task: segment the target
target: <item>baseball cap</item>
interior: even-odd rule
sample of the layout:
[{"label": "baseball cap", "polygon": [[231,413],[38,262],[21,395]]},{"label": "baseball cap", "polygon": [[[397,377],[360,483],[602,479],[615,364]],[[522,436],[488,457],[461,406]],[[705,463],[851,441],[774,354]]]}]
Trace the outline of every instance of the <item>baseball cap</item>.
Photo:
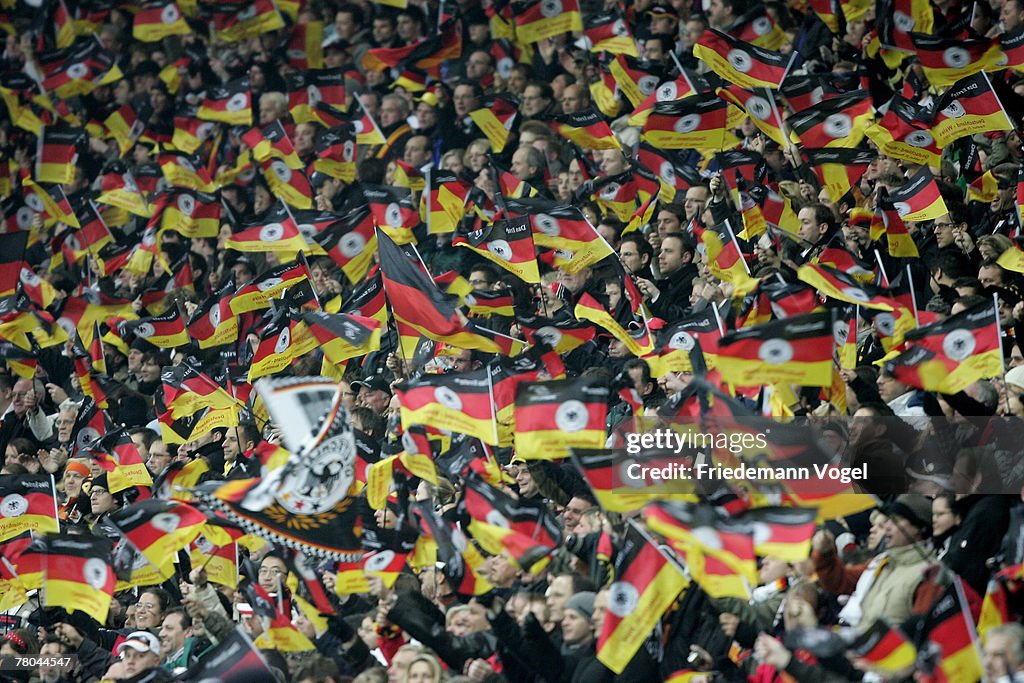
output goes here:
[{"label": "baseball cap", "polygon": [[391,392],[390,383],[380,375],[374,375],[365,379],[357,381],[351,383],[350,387],[356,387],[361,390],[365,388],[370,391],[381,390],[390,394]]},{"label": "baseball cap", "polygon": [[891,504],[883,508],[883,512],[889,516],[900,516],[924,532],[926,536],[931,536],[931,501],[925,496],[918,494],[902,494]]},{"label": "baseball cap", "polygon": [[157,636],[147,631],[134,631],[128,635],[127,639],[118,645],[115,651],[116,655],[121,656],[126,648],[131,648],[139,652],[145,652],[149,651],[158,656],[160,655],[160,644]]}]

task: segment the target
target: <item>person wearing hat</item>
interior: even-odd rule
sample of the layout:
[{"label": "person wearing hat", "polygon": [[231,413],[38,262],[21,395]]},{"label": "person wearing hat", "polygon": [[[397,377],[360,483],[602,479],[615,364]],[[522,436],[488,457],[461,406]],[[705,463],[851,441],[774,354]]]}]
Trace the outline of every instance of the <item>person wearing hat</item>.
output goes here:
[{"label": "person wearing hat", "polygon": [[838,595],[851,595],[840,614],[841,621],[853,627],[868,628],[879,618],[893,625],[901,624],[912,615],[926,613],[944,589],[926,577],[926,569],[938,561],[926,542],[931,536],[931,503],[927,497],[917,494],[903,494],[882,510],[888,517],[884,524],[885,550],[865,564],[847,565],[838,556],[833,535],[825,529],[817,532],[812,541],[812,559],[822,589]]},{"label": "person wearing hat", "polygon": [[351,387],[357,391],[356,401],[358,405],[366,406],[379,415],[385,415],[391,398],[391,388],[389,382],[380,375],[373,375],[365,379],[352,382]]},{"label": "person wearing hat", "polygon": [[[115,654],[121,658],[126,675],[131,679],[158,669],[161,655],[159,637],[147,631],[133,631],[115,650]],[[163,669],[163,676],[157,676],[149,680],[172,680],[171,673]]]}]

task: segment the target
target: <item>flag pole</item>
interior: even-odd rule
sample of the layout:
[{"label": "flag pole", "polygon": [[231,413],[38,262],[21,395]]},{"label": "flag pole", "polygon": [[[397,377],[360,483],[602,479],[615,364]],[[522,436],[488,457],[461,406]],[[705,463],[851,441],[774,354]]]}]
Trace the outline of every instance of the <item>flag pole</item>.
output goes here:
[{"label": "flag pole", "polygon": [[910,264],[908,262],[905,267],[905,271],[907,276],[908,284],[914,309],[913,314],[914,312],[915,322],[916,326],[920,327],[917,299],[913,283],[911,268]]},{"label": "flag pole", "polygon": [[738,241],[727,218],[724,223],[729,233],[729,235],[734,247],[736,248],[739,259],[747,275],[750,276],[750,270],[742,251],[739,246]]},{"label": "flag pole", "polygon": [[488,389],[493,432],[495,445],[499,443],[498,426],[495,405],[493,387],[493,378],[489,368],[485,368],[487,372],[488,382]]},{"label": "flag pole", "polygon": [[998,347],[1001,370],[1001,376],[1003,381],[1004,391],[1003,390],[1007,413],[1012,415],[1012,411],[1008,394],[1005,387],[1006,371],[1006,366],[1003,351],[1002,333],[999,316],[999,297],[998,292],[994,292],[993,295],[996,335]]}]

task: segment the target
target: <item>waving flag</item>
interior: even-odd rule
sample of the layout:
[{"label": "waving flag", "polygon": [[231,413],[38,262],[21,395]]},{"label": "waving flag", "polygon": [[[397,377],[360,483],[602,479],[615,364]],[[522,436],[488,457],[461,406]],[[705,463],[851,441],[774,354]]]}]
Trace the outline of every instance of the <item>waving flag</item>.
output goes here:
[{"label": "waving flag", "polygon": [[287,74],[285,78],[288,92],[288,108],[295,123],[320,122],[315,109],[321,103],[344,112],[346,104],[345,72],[342,68],[318,70],[298,71]]},{"label": "waving flag", "polygon": [[356,175],[356,167],[357,145],[351,124],[344,123],[318,135],[315,145],[317,156],[313,163],[313,169],[334,178],[340,179],[348,183],[354,182]]},{"label": "waving flag", "polygon": [[992,86],[987,74],[980,73],[959,81],[943,93],[936,101],[934,105],[935,118],[931,131],[939,147],[945,147],[960,138],[976,134],[1010,130],[1013,126]]},{"label": "waving flag", "polygon": [[700,94],[678,100],[656,103],[652,109],[643,128],[642,139],[657,148],[673,149],[721,150],[726,148],[728,104],[712,93]]},{"label": "waving flag", "polygon": [[519,568],[538,574],[547,564],[546,559],[556,550],[562,539],[562,530],[547,505],[526,499],[515,499],[486,483],[476,473],[465,476],[466,489],[462,505],[469,517],[468,532],[490,553],[496,555],[506,551]]},{"label": "waving flag", "polygon": [[866,150],[839,148],[827,148],[825,149],[802,149],[803,155],[808,164],[812,168],[822,185],[829,192],[829,197],[837,200],[845,195],[851,188],[859,182],[870,165],[878,157],[872,151]]},{"label": "waving flag", "polygon": [[665,613],[689,583],[675,563],[669,560],[655,544],[632,523],[627,529],[621,546],[614,555],[614,579],[609,588],[607,609],[597,644],[597,659],[617,675],[623,671],[652,632]]},{"label": "waving flag", "polygon": [[512,219],[500,219],[478,229],[470,230],[460,227],[454,236],[452,243],[457,246],[463,246],[491,261],[528,283],[540,283],[540,278],[529,218],[523,216]]},{"label": "waving flag", "polygon": [[611,54],[625,54],[639,59],[639,54],[634,37],[630,33],[628,26],[619,12],[609,11],[598,15],[589,17],[583,30],[588,41],[592,52],[607,52]]},{"label": "waving flag", "polygon": [[902,220],[918,222],[936,219],[948,213],[945,203],[929,167],[923,166],[903,185],[895,189],[888,194],[888,199]]},{"label": "waving flag", "polygon": [[230,280],[198,306],[187,323],[186,328],[189,336],[198,342],[201,349],[209,348],[234,342],[238,336],[238,321],[231,309],[231,297],[235,290],[234,283]]},{"label": "waving flag", "polygon": [[896,675],[914,664],[917,658],[917,650],[898,629],[890,628],[883,620],[876,620],[869,628],[861,633],[850,649],[859,657],[868,662],[873,670],[886,674]]},{"label": "waving flag", "polygon": [[78,155],[78,147],[85,139],[85,130],[61,123],[44,127],[38,138],[34,178],[39,182],[67,184],[73,182]]},{"label": "waving flag", "polygon": [[183,16],[177,4],[172,0],[168,2],[154,2],[145,4],[136,12],[132,25],[132,36],[138,40],[145,42],[158,42],[169,36],[187,34],[191,31]]},{"label": "waving flag", "polygon": [[825,100],[814,106],[790,116],[786,121],[803,146],[814,148],[826,148],[833,147],[852,148],[857,146],[863,138],[869,124],[873,119],[871,100],[866,93],[855,93]]},{"label": "waving flag", "polygon": [[292,254],[307,249],[307,244],[290,213],[282,204],[278,203],[261,216],[255,225],[243,226],[241,230],[224,241],[225,248],[243,252],[271,252],[281,254]]},{"label": "waving flag", "polygon": [[[634,107],[640,108],[652,94],[655,94],[663,80],[665,80],[663,70],[656,65],[637,59],[625,54],[619,54],[609,62],[607,69],[614,82]],[[595,97],[595,101],[603,113],[607,113],[600,103],[600,98]],[[674,96],[682,97],[685,93],[680,91]],[[667,90],[663,97],[670,96]],[[689,88],[686,93],[693,89]]]},{"label": "waving flag", "polygon": [[521,3],[514,3],[514,10],[517,40],[529,44],[569,32],[583,31],[584,27],[578,0],[529,0]]},{"label": "waving flag", "polygon": [[318,311],[306,311],[301,313],[301,318],[317,340],[325,356],[333,363],[342,363],[351,358],[369,353],[379,348],[382,329],[382,323],[372,318],[342,314],[330,314]]},{"label": "waving flag", "polygon": [[883,155],[926,166],[938,166],[942,151],[936,141],[931,129],[932,116],[930,112],[923,106],[896,94],[889,103],[889,110],[878,123],[868,127],[865,133],[878,146]]},{"label": "waving flag", "polygon": [[505,96],[497,95],[485,104],[485,106],[470,112],[470,116],[490,142],[495,153],[501,153],[505,146],[518,118],[518,101]]},{"label": "waving flag", "polygon": [[714,29],[708,28],[694,46],[694,56],[706,63],[710,69],[727,81],[744,88],[754,88],[763,87],[777,89],[787,74],[796,55],[788,56],[744,42]]},{"label": "waving flag", "polygon": [[53,477],[47,474],[41,475],[0,475],[0,541],[6,541],[28,531],[33,531],[39,534],[58,532],[57,513],[56,489]]},{"label": "waving flag", "polygon": [[572,379],[521,383],[516,391],[515,410],[515,446],[517,454],[524,459],[556,459],[568,457],[572,448],[602,448],[606,438],[605,423],[609,393],[607,384],[595,378]]},{"label": "waving flag", "polygon": [[474,436],[489,444],[497,445],[497,425],[491,396],[493,391],[489,372],[485,369],[476,371],[446,375],[424,375],[418,379],[410,380],[396,386],[395,390],[400,400],[402,425],[407,431],[414,423]]},{"label": "waving flag", "polygon": [[223,4],[213,5],[213,27],[219,38],[227,42],[236,42],[255,37],[284,27],[284,21],[273,0],[255,0],[244,5],[236,4]]},{"label": "waving flag", "polygon": [[248,77],[232,81],[222,86],[214,86],[208,91],[207,96],[200,105],[197,114],[200,119],[225,123],[233,125],[252,126],[252,96]]},{"label": "waving flag", "polygon": [[197,509],[185,504],[165,500],[149,499],[131,504],[111,514],[109,520],[147,560],[158,566],[167,558],[187,546],[200,533],[200,528],[206,521],[206,516]]},{"label": "waving flag", "polygon": [[602,150],[609,149],[616,150],[622,148],[605,120],[597,110],[592,107],[583,111],[555,116],[549,125],[558,133],[584,150]]},{"label": "waving flag", "polygon": [[997,40],[984,38],[974,39],[954,38],[916,33],[911,33],[914,50],[930,84],[937,87],[954,85],[958,81],[986,69],[996,66],[1002,54]]},{"label": "waving flag", "polygon": [[765,323],[727,334],[719,342],[719,369],[724,380],[743,386],[759,385],[770,382],[798,384],[809,386],[832,386],[832,322],[830,313],[814,313]]},{"label": "waving flag", "polygon": [[104,538],[92,535],[61,535],[47,536],[44,540],[46,551],[44,561],[43,602],[46,607],[62,607],[70,612],[83,611],[101,623],[105,622],[116,585],[115,572],[109,563],[112,551],[112,543]]}]

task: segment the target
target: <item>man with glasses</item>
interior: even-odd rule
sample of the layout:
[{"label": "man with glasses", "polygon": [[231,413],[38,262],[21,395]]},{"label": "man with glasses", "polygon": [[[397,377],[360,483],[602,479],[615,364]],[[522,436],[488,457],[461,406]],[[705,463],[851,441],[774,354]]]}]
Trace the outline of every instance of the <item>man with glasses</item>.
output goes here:
[{"label": "man with glasses", "polygon": [[528,84],[525,88],[522,95],[520,111],[525,119],[543,118],[551,107],[554,95],[550,85],[542,82],[535,81]]},{"label": "man with glasses", "polygon": [[268,555],[262,561],[259,567],[258,574],[258,584],[262,588],[271,596],[276,595],[279,589],[279,585],[283,583],[287,577],[288,571],[286,564],[282,558],[275,555]]}]

